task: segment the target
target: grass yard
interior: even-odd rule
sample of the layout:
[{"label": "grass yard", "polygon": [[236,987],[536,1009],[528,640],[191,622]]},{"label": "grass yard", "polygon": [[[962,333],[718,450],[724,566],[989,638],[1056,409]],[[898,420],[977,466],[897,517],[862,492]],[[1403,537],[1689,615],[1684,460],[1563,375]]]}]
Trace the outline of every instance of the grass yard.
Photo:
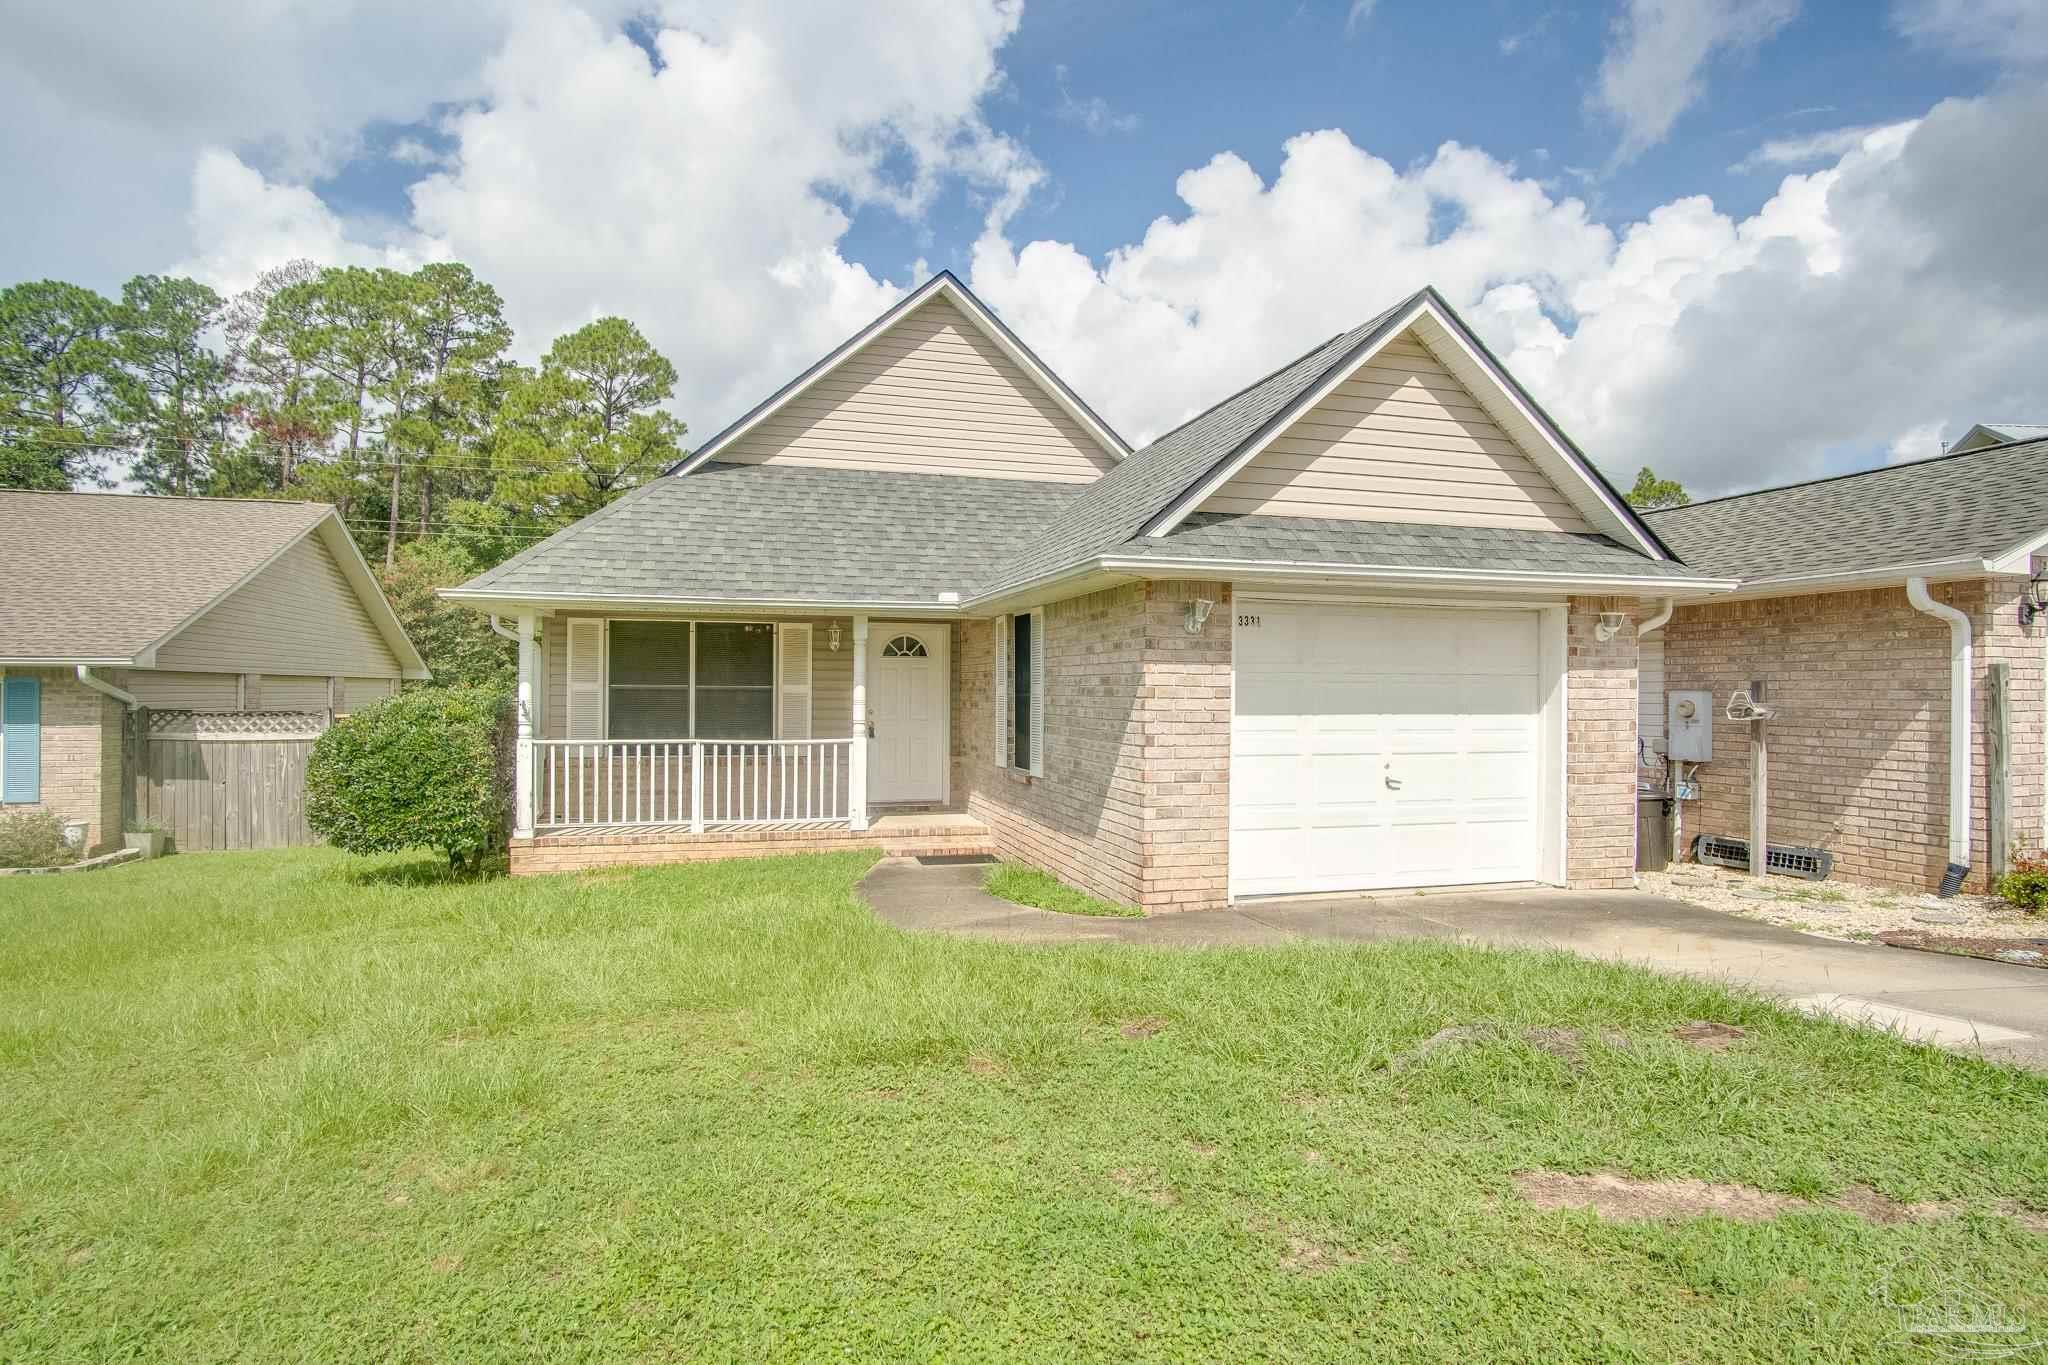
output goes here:
[{"label": "grass yard", "polygon": [[983,886],[990,895],[1014,904],[1070,914],[1097,917],[1140,917],[1144,913],[1136,907],[1103,900],[1064,882],[1038,868],[1016,863],[991,864]]},{"label": "grass yard", "polygon": [[[2048,1206],[2048,1082],[1611,965],[1435,944],[1193,951],[1020,947],[908,936],[877,924],[850,896],[868,861],[856,855],[447,885],[428,858],[364,862],[304,853],[188,856],[94,875],[14,880],[0,903],[0,1357],[9,1360],[839,1358],[1850,1360],[1931,1358],[1899,1341],[1897,1303],[1958,1282],[2048,1333],[2048,1239],[1992,1208]],[[1698,1177],[1820,1199],[1859,1183],[1901,1200],[1962,1200],[1960,1216],[1886,1225],[1824,1207],[1748,1224],[1709,1218],[1624,1223],[1525,1203],[1511,1177],[1536,1170]],[[1531,1025],[1620,1030],[1573,1065],[1520,1037]],[[1674,1042],[1668,1030],[1695,1018],[1739,1024],[1749,1036],[1721,1054]],[[1484,1023],[1501,1034],[1388,1067],[1445,1025]]]}]

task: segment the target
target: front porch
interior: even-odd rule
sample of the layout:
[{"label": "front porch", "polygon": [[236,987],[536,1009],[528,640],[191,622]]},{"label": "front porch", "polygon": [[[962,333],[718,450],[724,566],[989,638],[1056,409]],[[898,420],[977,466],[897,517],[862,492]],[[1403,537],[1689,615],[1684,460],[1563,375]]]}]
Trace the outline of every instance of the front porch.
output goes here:
[{"label": "front porch", "polygon": [[987,826],[949,809],[953,696],[950,622],[869,622],[868,618],[696,617],[535,611],[509,632],[520,643],[513,866],[514,873],[870,847],[894,854],[977,854],[991,848]]}]

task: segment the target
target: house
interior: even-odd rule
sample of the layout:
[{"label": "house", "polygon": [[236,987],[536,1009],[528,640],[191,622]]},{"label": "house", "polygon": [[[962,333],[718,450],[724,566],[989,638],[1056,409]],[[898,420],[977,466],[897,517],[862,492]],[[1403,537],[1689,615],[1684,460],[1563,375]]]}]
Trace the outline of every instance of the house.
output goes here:
[{"label": "house", "polygon": [[[2044,716],[2043,555],[2048,542],[2048,438],[1971,448],[1912,463],[1691,504],[1648,516],[1658,537],[1701,573],[1738,580],[1735,590],[1708,602],[1686,602],[1643,646],[1642,734],[1653,763],[1666,747],[1666,692],[1710,691],[1718,708],[1737,689],[1761,680],[1769,703],[1767,807],[1770,843],[1826,850],[1840,878],[1923,891],[1937,887],[1951,867],[1969,869],[1964,885],[1979,889],[2016,854],[2040,849],[2048,794]],[[1749,727],[1714,719],[1710,760],[1695,772],[1700,800],[1682,803],[1689,832],[1746,837],[1750,828]]]},{"label": "house", "polygon": [[1945,453],[1962,453],[2015,441],[2028,441],[2048,437],[2048,424],[2002,422],[1995,424],[1975,424],[1957,441],[1948,447]]},{"label": "house", "polygon": [[1327,341],[1135,452],[953,276],[940,273],[649,485],[446,594],[516,624],[522,697],[514,872],[876,843],[902,852],[989,849],[1037,864],[1094,893],[1157,911],[1256,896],[1494,882],[1626,886],[1634,867],[1636,648],[1632,625],[1673,602],[1733,586],[1682,563],[1430,288]]},{"label": "house", "polygon": [[320,503],[0,491],[0,701],[0,810],[42,806],[83,825],[88,850],[118,846],[133,773],[127,754],[146,754],[151,723],[174,720],[188,733],[225,736],[251,732],[279,715],[314,723],[392,693],[402,678],[425,678],[428,673],[332,506]]}]

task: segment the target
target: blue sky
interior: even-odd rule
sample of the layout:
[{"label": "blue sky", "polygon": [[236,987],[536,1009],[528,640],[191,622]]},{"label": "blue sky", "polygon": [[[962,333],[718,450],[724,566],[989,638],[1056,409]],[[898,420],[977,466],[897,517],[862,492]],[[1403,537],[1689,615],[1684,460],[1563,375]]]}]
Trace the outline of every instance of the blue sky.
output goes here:
[{"label": "blue sky", "polygon": [[0,280],[56,276],[110,290],[140,271],[184,271],[230,292],[290,258],[397,266],[459,258],[500,288],[523,354],[605,312],[631,317],[679,366],[676,410],[696,432],[713,431],[939,267],[953,268],[1126,435],[1144,439],[1423,283],[1435,284],[1612,475],[1648,462],[1709,493],[1934,453],[1973,420],[2048,420],[2048,290],[2035,225],[2048,219],[2048,5],[2038,0],[1596,0],[1575,4],[1321,0],[1230,6],[1143,0],[893,0],[883,7],[770,0],[345,0],[251,14],[239,0],[108,0],[108,7],[19,6],[0,74]]}]

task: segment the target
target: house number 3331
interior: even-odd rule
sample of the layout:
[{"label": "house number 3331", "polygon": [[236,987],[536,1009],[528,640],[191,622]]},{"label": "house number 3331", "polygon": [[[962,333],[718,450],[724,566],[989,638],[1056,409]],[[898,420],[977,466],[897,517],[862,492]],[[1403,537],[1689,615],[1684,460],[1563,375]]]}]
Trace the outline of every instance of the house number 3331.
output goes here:
[{"label": "house number 3331", "polygon": [[1236,620],[1236,625],[1240,628],[1258,628],[1261,624],[1261,616],[1257,614],[1238,614]]}]

